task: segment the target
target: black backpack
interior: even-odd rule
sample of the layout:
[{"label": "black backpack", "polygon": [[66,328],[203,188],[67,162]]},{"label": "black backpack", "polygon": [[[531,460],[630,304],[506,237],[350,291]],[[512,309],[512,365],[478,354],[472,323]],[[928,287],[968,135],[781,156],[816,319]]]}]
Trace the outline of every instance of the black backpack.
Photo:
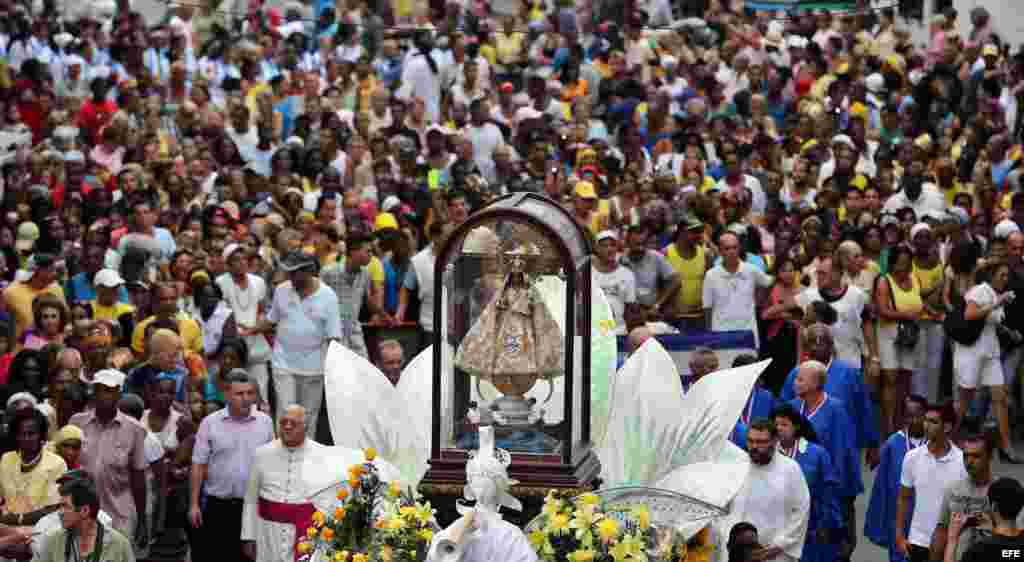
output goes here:
[{"label": "black backpack", "polygon": [[961,345],[970,346],[976,343],[980,337],[985,325],[985,319],[971,320],[966,320],[965,313],[967,304],[963,297],[960,297],[954,305],[952,310],[947,313],[943,325],[946,335],[953,341]]}]

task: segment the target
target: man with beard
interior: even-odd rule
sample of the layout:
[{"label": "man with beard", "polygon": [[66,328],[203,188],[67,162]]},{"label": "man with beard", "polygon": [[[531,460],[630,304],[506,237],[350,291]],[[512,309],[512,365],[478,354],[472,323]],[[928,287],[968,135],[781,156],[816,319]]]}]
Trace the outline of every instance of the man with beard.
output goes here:
[{"label": "man with beard", "polygon": [[723,518],[719,526],[723,536],[727,536],[732,526],[741,521],[749,522],[757,528],[759,542],[766,546],[758,552],[757,561],[794,561],[800,559],[807,532],[810,509],[810,495],[802,470],[797,462],[778,451],[777,444],[777,429],[772,421],[763,418],[752,421],[747,434],[747,447],[751,462],[750,470],[745,482],[732,502],[729,515]]},{"label": "man with beard", "polygon": [[[964,553],[974,544],[990,533],[988,528],[992,522],[987,518],[991,508],[988,496],[989,485],[993,482],[992,463],[996,445],[990,434],[969,434],[961,442],[967,476],[955,482],[946,489],[938,524],[933,535],[931,550],[933,560],[944,554],[952,554],[955,560],[960,560]],[[966,519],[966,523],[953,535],[954,528],[951,524],[954,517]]]},{"label": "man with beard", "polygon": [[[880,453],[880,458],[865,518],[864,535],[873,543],[888,550],[890,562],[906,562],[906,557],[896,551],[894,520],[895,522],[903,462],[906,454],[926,443],[923,419],[928,402],[923,396],[911,395],[906,400],[904,410],[905,427],[889,436]],[[910,519],[905,517],[900,527],[904,535],[909,531]],[[913,511],[912,499],[907,508],[907,515]]]}]

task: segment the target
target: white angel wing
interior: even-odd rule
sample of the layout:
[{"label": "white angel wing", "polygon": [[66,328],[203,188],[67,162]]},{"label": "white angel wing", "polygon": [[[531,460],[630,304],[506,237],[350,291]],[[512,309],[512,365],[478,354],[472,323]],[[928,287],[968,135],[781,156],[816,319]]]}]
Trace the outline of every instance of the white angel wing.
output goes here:
[{"label": "white angel wing", "polygon": [[[725,509],[744,483],[750,468],[749,456],[743,451],[727,440],[717,459],[713,461],[698,462],[677,468],[653,485],[657,488],[673,491],[705,502],[721,509]],[[707,525],[707,520],[700,519],[676,527],[686,538],[691,537]]]},{"label": "white angel wing", "polygon": [[358,450],[374,447],[381,458],[391,460],[402,459],[405,452],[403,443],[412,436],[407,432],[412,425],[405,403],[385,375],[367,360],[336,342],[332,342],[329,347],[324,366],[328,416],[335,445]]},{"label": "white angel wing", "polygon": [[[599,451],[606,486],[639,485],[649,486],[662,480],[676,469],[705,462],[718,462],[744,405],[758,377],[771,361],[716,372],[706,376],[692,386],[685,396],[672,358],[653,337],[630,357],[616,376],[607,438]],[[668,488],[698,498],[684,489]],[[712,494],[716,497],[729,494],[727,490]]]},{"label": "white angel wing", "polygon": [[652,337],[638,350],[632,354],[615,377],[607,434],[602,445],[598,450],[605,488],[648,485],[656,480],[662,470],[669,466],[678,439],[679,419],[684,415],[682,385],[672,356]]},{"label": "white angel wing", "polygon": [[684,397],[681,412],[676,418],[678,425],[678,439],[675,445],[670,467],[659,476],[663,476],[676,468],[696,463],[716,460],[724,447],[760,374],[767,368],[772,360],[766,360],[754,364],[717,371],[703,377],[693,385]]},{"label": "white angel wing", "polygon": [[[432,427],[433,346],[428,346],[415,357],[404,369],[396,387],[398,396],[406,411],[406,417],[412,424],[401,432],[401,441],[396,451],[397,457],[387,457],[398,466],[403,476],[404,481],[416,486],[426,472],[431,449]],[[441,420],[451,422],[452,368],[443,368],[441,385],[442,407]],[[445,344],[445,355],[441,358],[445,365],[451,365],[453,358],[453,351],[451,345]]]}]

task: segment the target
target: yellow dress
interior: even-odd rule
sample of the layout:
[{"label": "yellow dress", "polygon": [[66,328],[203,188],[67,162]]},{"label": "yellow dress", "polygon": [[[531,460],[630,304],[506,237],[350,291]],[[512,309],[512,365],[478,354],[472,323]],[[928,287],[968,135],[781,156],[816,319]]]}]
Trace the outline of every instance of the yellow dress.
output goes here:
[{"label": "yellow dress", "polygon": [[30,513],[48,506],[57,505],[62,502],[56,480],[67,470],[65,462],[61,457],[44,449],[41,453],[42,457],[37,466],[28,472],[21,472],[21,454],[16,451],[7,452],[0,459],[0,488],[5,502],[4,511],[8,513],[21,514]]}]

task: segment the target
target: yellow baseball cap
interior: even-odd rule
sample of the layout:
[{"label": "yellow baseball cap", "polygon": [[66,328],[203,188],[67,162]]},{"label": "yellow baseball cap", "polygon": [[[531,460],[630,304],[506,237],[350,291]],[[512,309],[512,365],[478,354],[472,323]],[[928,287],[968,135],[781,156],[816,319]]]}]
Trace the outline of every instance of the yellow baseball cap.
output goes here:
[{"label": "yellow baseball cap", "polygon": [[388,229],[393,229],[397,230],[399,227],[397,220],[393,214],[388,212],[384,212],[377,215],[374,224],[374,231],[377,232]]},{"label": "yellow baseball cap", "polygon": [[575,184],[574,194],[578,197],[586,199],[597,199],[598,197],[594,186],[591,182],[585,181],[581,181]]}]

